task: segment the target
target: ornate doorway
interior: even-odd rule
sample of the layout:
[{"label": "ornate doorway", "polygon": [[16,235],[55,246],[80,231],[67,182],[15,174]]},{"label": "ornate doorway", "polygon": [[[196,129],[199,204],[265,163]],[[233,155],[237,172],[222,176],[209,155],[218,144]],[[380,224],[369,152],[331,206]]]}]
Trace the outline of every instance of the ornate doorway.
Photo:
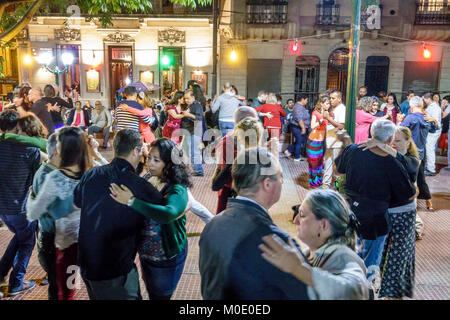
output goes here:
[{"label": "ornate doorway", "polygon": [[121,46],[119,47],[109,47],[110,74],[111,75],[110,82],[110,101],[114,107],[116,103],[117,94],[117,90],[133,82],[133,75],[132,52],[132,46]]},{"label": "ornate doorway", "polygon": [[329,57],[328,63],[327,84],[326,86],[327,90],[339,90],[342,92],[343,100],[345,100],[345,96],[347,84],[348,68],[349,52],[349,48],[339,48],[334,50]]}]

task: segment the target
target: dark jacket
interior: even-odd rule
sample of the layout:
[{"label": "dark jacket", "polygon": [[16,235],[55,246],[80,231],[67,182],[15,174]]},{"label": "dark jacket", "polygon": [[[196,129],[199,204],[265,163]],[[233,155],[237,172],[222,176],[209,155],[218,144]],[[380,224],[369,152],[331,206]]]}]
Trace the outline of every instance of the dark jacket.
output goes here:
[{"label": "dark jacket", "polygon": [[261,256],[262,252],[257,246],[262,243],[261,237],[271,234],[276,234],[286,242],[289,235],[277,227],[264,209],[255,203],[241,199],[229,199],[226,209],[207,224],[204,229],[200,238],[200,250],[199,265],[201,277],[201,290],[203,299],[210,300],[269,300],[290,299],[307,300],[307,286],[289,274],[281,271],[266,261]]},{"label": "dark jacket", "polygon": [[127,186],[137,198],[155,204],[161,204],[162,200],[161,194],[148,182],[136,174],[130,163],[123,159],[115,158],[110,164],[99,167],[95,167],[85,173],[74,191],[74,204],[81,209],[80,225],[78,243],[78,260],[80,268],[87,279],[93,281],[108,280],[128,274],[134,266],[134,261],[136,256],[138,240],[143,227],[144,217],[129,206],[120,204],[111,198],[109,189],[110,183],[123,184]]},{"label": "dark jacket", "polygon": [[45,100],[41,99],[33,103],[32,107],[30,111],[34,113],[41,121],[46,128],[47,128],[48,134],[49,135],[51,135],[54,131],[54,126],[52,118],[50,113],[48,110],[47,103]]},{"label": "dark jacket", "polygon": [[[68,109],[73,107],[67,102],[61,98],[59,97],[43,97],[41,100],[45,102],[46,104],[49,103],[54,106],[56,102],[61,108],[66,108]],[[58,126],[62,124],[63,126],[64,122],[61,115],[61,112],[51,111],[50,112],[54,126]]]},{"label": "dark jacket", "polygon": [[199,102],[195,101],[189,108],[189,112],[195,116],[196,120],[186,117],[182,117],[180,127],[187,130],[192,134],[194,133],[194,128],[196,128],[196,126],[202,126],[203,116],[203,108]]},{"label": "dark jacket", "polygon": [[[69,115],[67,122],[68,127],[69,126],[73,123],[75,119],[74,118],[76,110],[74,107],[70,112]],[[88,111],[83,109],[84,116],[85,122],[86,129],[90,124],[90,119]]]},{"label": "dark jacket", "polygon": [[14,215],[19,214],[25,214],[25,209],[27,197],[29,192],[29,187],[32,185],[34,173],[38,170],[40,163],[40,152],[38,148],[28,146],[10,141],[5,141],[5,134],[0,134],[0,214]]}]

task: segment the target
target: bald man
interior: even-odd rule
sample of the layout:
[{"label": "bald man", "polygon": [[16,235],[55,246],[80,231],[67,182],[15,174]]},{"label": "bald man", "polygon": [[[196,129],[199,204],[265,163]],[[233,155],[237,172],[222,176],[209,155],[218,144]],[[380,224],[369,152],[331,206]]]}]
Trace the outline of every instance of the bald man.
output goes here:
[{"label": "bald man", "polygon": [[47,102],[42,100],[42,94],[40,88],[32,88],[29,92],[28,97],[29,101],[33,103],[32,107],[30,111],[34,113],[41,121],[47,129],[49,137],[54,131],[54,126],[50,112],[47,105]]}]

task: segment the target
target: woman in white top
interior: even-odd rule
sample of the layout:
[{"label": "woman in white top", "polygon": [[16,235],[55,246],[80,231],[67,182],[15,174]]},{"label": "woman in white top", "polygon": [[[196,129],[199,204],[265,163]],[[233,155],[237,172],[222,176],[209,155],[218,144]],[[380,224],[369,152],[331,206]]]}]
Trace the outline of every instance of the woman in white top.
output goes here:
[{"label": "woman in white top", "polygon": [[289,246],[275,236],[270,235],[263,237],[264,244],[260,245],[263,258],[281,270],[291,274],[309,286],[308,293],[311,299],[330,300],[344,299],[359,300],[368,299],[370,285],[366,278],[366,272],[363,260],[354,251],[356,235],[355,230],[357,224],[356,219],[345,199],[338,192],[328,189],[317,189],[309,192],[295,216],[294,221],[298,228],[298,238],[310,248],[304,252],[310,263],[307,263],[297,251],[291,237]]}]

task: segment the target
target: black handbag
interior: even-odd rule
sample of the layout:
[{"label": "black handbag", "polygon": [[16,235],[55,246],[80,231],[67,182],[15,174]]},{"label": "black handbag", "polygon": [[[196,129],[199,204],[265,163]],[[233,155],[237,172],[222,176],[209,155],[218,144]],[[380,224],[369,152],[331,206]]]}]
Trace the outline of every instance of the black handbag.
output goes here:
[{"label": "black handbag", "polygon": [[356,230],[358,237],[368,240],[374,240],[379,237],[388,234],[391,230],[392,226],[388,212],[389,204],[390,202],[370,199],[362,195],[350,192],[346,190],[348,196],[347,200],[353,212],[359,221],[359,225]]}]

